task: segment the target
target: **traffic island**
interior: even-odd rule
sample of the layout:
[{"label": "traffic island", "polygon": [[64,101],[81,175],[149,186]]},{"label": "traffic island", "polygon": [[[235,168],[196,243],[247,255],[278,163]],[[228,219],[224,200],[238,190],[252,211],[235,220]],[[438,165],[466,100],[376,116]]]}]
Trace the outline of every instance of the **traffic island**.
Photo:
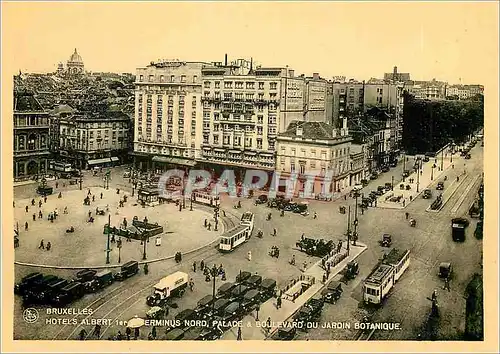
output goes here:
[{"label": "traffic island", "polygon": [[[272,298],[261,305],[258,314],[258,320],[255,312],[244,317],[242,321],[243,325],[241,332],[243,340],[265,340],[271,338],[276,331],[283,326],[283,323],[289,321],[292,316],[308,301],[324,288],[326,284],[321,281],[325,271],[322,267],[322,261],[320,260],[304,272],[302,277],[292,279],[283,289],[289,288],[284,293],[288,294],[292,289],[299,288],[303,288],[306,282],[308,287],[298,296],[293,299],[293,296],[287,296],[282,298],[281,306],[278,308],[276,298]],[[329,279],[333,279],[337,275],[346,267],[348,263],[356,259],[363,252],[367,249],[367,246],[358,242],[356,246],[351,245],[349,255],[330,269],[330,275]],[[236,340],[238,329],[233,327],[223,335],[222,339],[231,340]],[[266,329],[266,322],[269,317],[271,320],[271,327]],[[344,241],[341,253],[346,252]]]}]

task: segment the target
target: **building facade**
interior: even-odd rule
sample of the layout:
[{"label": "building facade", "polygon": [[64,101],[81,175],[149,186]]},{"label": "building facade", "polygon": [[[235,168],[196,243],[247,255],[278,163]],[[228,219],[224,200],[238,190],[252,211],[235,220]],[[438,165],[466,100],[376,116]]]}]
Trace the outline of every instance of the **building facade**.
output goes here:
[{"label": "building facade", "polygon": [[367,147],[364,145],[351,143],[350,148],[350,185],[352,186],[358,184],[360,184],[362,180],[367,178],[368,172],[368,166],[367,162],[368,160],[368,156]]},{"label": "building facade", "polygon": [[[330,193],[339,192],[350,185],[350,146],[352,138],[348,135],[347,123],[344,119],[344,125],[341,129],[337,129],[324,122],[292,122],[286,132],[282,133],[278,136],[276,171],[280,173],[280,179],[288,179],[292,176],[297,175],[295,190],[299,195],[304,191],[307,176],[312,175],[316,176],[312,192],[318,194],[325,192]],[[280,189],[284,191],[284,186]]]},{"label": "building facade", "polygon": [[14,122],[14,161],[13,172],[15,180],[19,180],[31,178],[45,174],[48,168],[48,160],[50,155],[49,116],[44,110],[32,93],[24,92],[14,92],[14,112],[13,116]]},{"label": "building facade", "polygon": [[392,73],[384,73],[384,81],[400,82],[404,83],[410,81],[410,73],[404,73],[398,72],[398,70],[397,66],[394,66],[393,71]]},{"label": "building facade", "polygon": [[67,62],[67,74],[72,75],[77,75],[84,74],[85,72],[84,63],[81,56],[78,53],[76,47],[74,51],[69,60]]},{"label": "building facade", "polygon": [[173,166],[184,167],[194,166],[197,159],[202,157],[203,116],[202,103],[202,67],[211,64],[199,62],[183,62],[175,60],[152,62],[147,68],[137,68],[136,81],[134,130],[134,144],[133,153],[136,166],[141,169],[164,170]]},{"label": "building facade", "polygon": [[446,87],[446,98],[457,98],[461,100],[465,100],[479,94],[481,95],[484,94],[484,87],[481,85],[450,85]]},{"label": "building facade", "polygon": [[77,113],[59,118],[59,156],[62,161],[70,163],[75,167],[81,169],[88,169],[94,167],[104,167],[122,164],[128,161],[130,126],[130,120],[128,116],[120,112],[109,112],[106,114]]},{"label": "building facade", "polygon": [[332,118],[333,110],[333,92],[331,83],[326,80],[321,78],[318,73],[314,73],[312,77],[305,78],[305,107],[304,105],[305,115],[304,120],[310,122],[314,121],[317,122],[323,122],[331,124],[333,120]]}]

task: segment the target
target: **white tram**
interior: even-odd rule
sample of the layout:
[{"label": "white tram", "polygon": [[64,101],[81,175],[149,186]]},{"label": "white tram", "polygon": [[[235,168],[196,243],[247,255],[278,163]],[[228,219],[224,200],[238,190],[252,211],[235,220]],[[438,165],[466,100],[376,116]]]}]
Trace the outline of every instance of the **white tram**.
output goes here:
[{"label": "white tram", "polygon": [[396,249],[393,249],[372,272],[365,280],[363,286],[363,299],[365,303],[380,304],[410,264],[410,251],[406,250],[402,252]]},{"label": "white tram", "polygon": [[237,247],[245,242],[249,239],[251,235],[249,226],[241,224],[229,230],[222,235],[220,239],[219,250],[222,252],[231,252]]},{"label": "white tram", "polygon": [[220,204],[220,200],[219,196],[215,195],[215,196],[209,192],[193,192],[191,195],[193,202],[199,203],[215,207],[219,205]]},{"label": "white tram", "polygon": [[244,212],[241,218],[241,225],[247,225],[249,228],[249,234],[251,235],[253,231],[254,227],[254,214],[251,212]]}]

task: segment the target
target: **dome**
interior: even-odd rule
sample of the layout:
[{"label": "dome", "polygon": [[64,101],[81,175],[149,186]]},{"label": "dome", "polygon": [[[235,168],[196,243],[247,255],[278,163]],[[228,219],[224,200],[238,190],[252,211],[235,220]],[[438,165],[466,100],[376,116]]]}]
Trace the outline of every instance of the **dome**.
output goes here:
[{"label": "dome", "polygon": [[83,61],[81,57],[78,53],[76,47],[75,50],[73,54],[71,56],[69,61],[71,62],[78,63],[83,63]]}]

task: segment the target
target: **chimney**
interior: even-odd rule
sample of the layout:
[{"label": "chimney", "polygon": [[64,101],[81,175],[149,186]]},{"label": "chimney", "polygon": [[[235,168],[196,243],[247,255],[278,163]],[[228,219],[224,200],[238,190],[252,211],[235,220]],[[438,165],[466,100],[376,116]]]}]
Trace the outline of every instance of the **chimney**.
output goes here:
[{"label": "chimney", "polygon": [[333,128],[332,133],[332,135],[335,139],[337,136],[337,129]]},{"label": "chimney", "polygon": [[394,66],[393,71],[394,74],[397,74],[397,66]]},{"label": "chimney", "polygon": [[228,57],[226,53],[225,55],[225,63],[224,61],[225,64],[223,65],[227,66],[228,62],[227,63]]},{"label": "chimney", "polygon": [[296,135],[298,136],[302,136],[303,134],[303,130],[302,126],[297,125],[296,128]]},{"label": "chimney", "polygon": [[313,78],[314,80],[318,80],[320,77],[319,78],[319,73],[313,73]]},{"label": "chimney", "polygon": [[293,69],[289,69],[288,73],[289,71],[289,77],[292,78],[294,77],[294,70]]}]

